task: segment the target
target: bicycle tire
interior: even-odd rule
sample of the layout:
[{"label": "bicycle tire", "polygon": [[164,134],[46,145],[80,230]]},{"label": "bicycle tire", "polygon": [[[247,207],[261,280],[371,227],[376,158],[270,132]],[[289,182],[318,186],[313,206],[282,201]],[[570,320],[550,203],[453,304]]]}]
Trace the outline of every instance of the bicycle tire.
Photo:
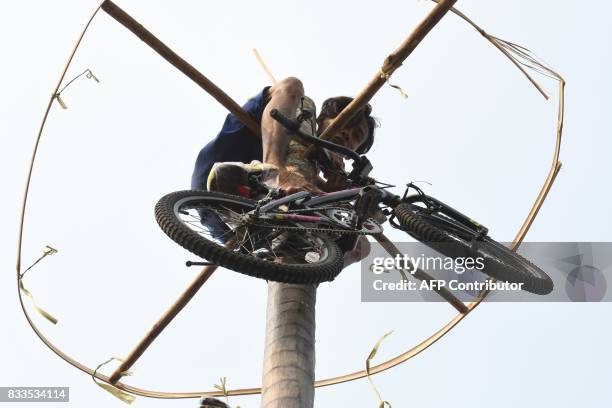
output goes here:
[{"label": "bicycle tire", "polygon": [[337,244],[325,234],[309,233],[322,242],[326,250],[326,256],[319,262],[300,264],[286,264],[278,262],[271,262],[241,253],[213,241],[207,239],[187,226],[180,218],[178,214],[178,209],[191,205],[194,209],[200,203],[207,203],[229,205],[243,208],[250,211],[255,208],[256,202],[247,198],[216,192],[188,190],[167,194],[158,201],[155,207],[155,216],[158,224],[165,233],[176,243],[193,253],[215,264],[249,276],[280,282],[298,284],[314,284],[332,280],[341,272],[343,265],[343,255]]},{"label": "bicycle tire", "polygon": [[412,237],[447,256],[453,257],[466,256],[482,256],[484,265],[482,272],[501,281],[515,283],[523,283],[522,289],[535,294],[542,295],[550,293],[554,286],[550,277],[538,267],[520,255],[487,236],[477,241],[475,245],[449,226],[450,219],[444,223],[432,216],[419,211],[418,207],[403,203],[394,208],[394,213],[403,229]]}]

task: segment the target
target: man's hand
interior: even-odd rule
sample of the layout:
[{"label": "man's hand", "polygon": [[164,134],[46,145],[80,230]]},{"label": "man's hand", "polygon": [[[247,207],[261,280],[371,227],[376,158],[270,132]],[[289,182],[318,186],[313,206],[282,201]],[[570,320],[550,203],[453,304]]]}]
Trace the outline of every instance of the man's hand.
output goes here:
[{"label": "man's hand", "polygon": [[292,194],[297,192],[306,190],[313,194],[319,195],[325,193],[312,183],[307,180],[303,175],[298,172],[294,171],[290,171],[286,169],[282,168],[279,171],[279,179],[278,186],[284,191],[288,194]]},{"label": "man's hand", "polygon": [[331,165],[327,168],[322,171],[327,181],[325,186],[325,190],[329,192],[337,191],[349,188],[350,184],[345,175],[344,168],[344,161],[339,155],[335,154],[331,154]]}]

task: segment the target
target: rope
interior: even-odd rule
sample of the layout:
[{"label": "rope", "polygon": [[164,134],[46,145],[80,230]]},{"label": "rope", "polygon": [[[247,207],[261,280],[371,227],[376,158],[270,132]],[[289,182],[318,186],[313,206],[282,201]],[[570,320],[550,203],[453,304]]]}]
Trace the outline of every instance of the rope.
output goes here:
[{"label": "rope", "polygon": [[94,75],[92,71],[88,68],[73,78],[63,87],[56,93],[55,93],[54,97],[58,102],[63,109],[68,109],[67,105],[65,103],[61,97],[61,93],[72,84],[75,80],[84,75],[86,75],[86,78],[95,80],[98,84],[100,82],[98,78]]},{"label": "rope", "polygon": [[390,408],[392,407],[390,403],[382,399],[382,398],[370,375],[370,365],[372,361],[376,355],[381,344],[387,337],[393,333],[393,331],[389,331],[380,338],[375,345],[371,351],[366,361],[366,370],[367,378],[378,400],[378,408],[383,408],[387,406]]},{"label": "rope", "polygon": [[391,84],[390,81],[391,74],[386,72],[385,72],[382,67],[379,71],[380,75],[380,78],[384,79],[387,84],[391,87],[398,90],[401,96],[405,98],[406,99],[409,97],[399,85]]},{"label": "rope", "polygon": [[47,245],[44,250],[43,255],[34,261],[24,272],[19,274],[18,278],[19,286],[20,291],[24,293],[31,301],[33,306],[37,312],[47,320],[53,324],[57,324],[58,320],[53,316],[37,305],[33,295],[30,291],[26,289],[23,282],[23,278],[27,272],[31,269],[47,256],[52,255],[58,252],[55,248]]},{"label": "rope", "polygon": [[[96,377],[97,373],[100,368],[114,360],[121,362],[125,361],[120,358],[116,357],[112,357],[107,360],[96,367],[91,376],[94,383],[117,398],[124,402],[128,404],[132,404],[136,398],[136,397],[110,384],[99,381]],[[122,376],[128,376],[134,373],[130,370],[122,372]]]}]

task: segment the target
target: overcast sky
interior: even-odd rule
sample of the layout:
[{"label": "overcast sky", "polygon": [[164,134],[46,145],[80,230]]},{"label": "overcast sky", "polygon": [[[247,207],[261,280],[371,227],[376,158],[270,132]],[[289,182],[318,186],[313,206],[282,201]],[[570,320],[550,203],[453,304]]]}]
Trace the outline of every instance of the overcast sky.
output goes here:
[{"label": "overcast sky", "polygon": [[[60,251],[32,270],[25,280],[38,302],[60,319],[53,327],[32,311],[36,324],[64,351],[92,368],[112,355],[125,356],[198,272],[184,267],[185,260],[195,258],[170,241],[155,224],[152,206],[165,193],[188,188],[196,152],[218,132],[226,112],[214,100],[103,12],[95,19],[65,79],[90,67],[101,83],[81,78],[62,94],[69,110],[53,105],[36,163],[23,242],[23,264],[31,263],[48,243]],[[456,16],[447,16],[391,79],[409,94],[407,101],[387,86],[371,101],[382,125],[369,157],[379,179],[400,185],[411,180],[428,180],[428,192],[486,224],[498,241],[512,240],[550,169],[555,136],[557,84],[543,78],[542,82],[552,98],[546,101],[501,54]],[[242,104],[269,83],[250,50],[257,47],[276,77],[297,76],[303,80],[307,94],[319,103],[328,96],[356,94],[371,79],[388,53],[395,49],[433,5],[425,1],[246,2],[150,1],[124,0],[117,3]],[[394,407],[476,407],[605,406],[612,402],[609,316],[611,304],[537,304],[484,304],[441,341],[411,361],[375,377],[380,392]],[[525,45],[552,65],[567,81],[565,137],[561,153],[563,169],[527,239],[535,241],[611,241],[610,138],[611,5],[604,1],[463,1],[457,6],[493,35]],[[4,324],[1,350],[0,386],[70,386],[72,406],[122,406],[121,402],[93,384],[91,379],[57,357],[36,338],[19,310],[15,280],[15,252],[20,202],[37,128],[51,92],[77,36],[97,2],[91,1],[25,1],[5,3],[0,14],[0,35],[2,47],[0,117],[2,196],[2,280],[0,302]],[[142,357],[129,384],[162,391],[208,390],[224,375],[232,387],[254,387],[261,381],[266,283],[221,269]],[[384,332],[396,330],[380,350],[377,361],[392,357],[426,338],[455,315],[446,304],[361,304],[358,270],[356,264],[317,292],[317,379],[362,369],[370,349]],[[315,407],[375,406],[376,398],[365,380],[317,390]],[[197,407],[196,400],[165,401],[137,398],[140,407]],[[231,398],[231,404],[257,408],[260,397]],[[389,231],[391,239],[406,239],[397,231]]]}]

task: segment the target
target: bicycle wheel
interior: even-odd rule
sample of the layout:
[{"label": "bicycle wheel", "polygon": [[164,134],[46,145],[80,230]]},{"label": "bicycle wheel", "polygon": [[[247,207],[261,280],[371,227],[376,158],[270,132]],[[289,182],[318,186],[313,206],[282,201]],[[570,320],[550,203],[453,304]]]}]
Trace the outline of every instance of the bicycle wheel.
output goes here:
[{"label": "bicycle wheel", "polygon": [[482,272],[501,281],[516,283],[523,283],[522,290],[541,295],[549,294],[553,288],[553,283],[550,277],[538,267],[517,253],[498,243],[487,236],[480,240],[474,241],[471,235],[466,232],[466,228],[445,215],[438,213],[427,214],[422,207],[412,204],[402,203],[394,209],[395,215],[398,219],[403,230],[416,239],[447,256],[452,257],[482,257],[484,265]]},{"label": "bicycle wheel", "polygon": [[[297,232],[284,230],[282,224],[257,221],[257,227],[249,224],[246,214],[255,208],[256,202],[245,198],[217,192],[197,191],[188,190],[170,193],[159,200],[155,208],[156,220],[164,232],[174,241],[191,252],[217,265],[254,277],[287,283],[310,284],[333,280],[343,268],[343,255],[336,243],[324,234],[304,231]],[[233,247],[223,245],[230,242]]]}]

